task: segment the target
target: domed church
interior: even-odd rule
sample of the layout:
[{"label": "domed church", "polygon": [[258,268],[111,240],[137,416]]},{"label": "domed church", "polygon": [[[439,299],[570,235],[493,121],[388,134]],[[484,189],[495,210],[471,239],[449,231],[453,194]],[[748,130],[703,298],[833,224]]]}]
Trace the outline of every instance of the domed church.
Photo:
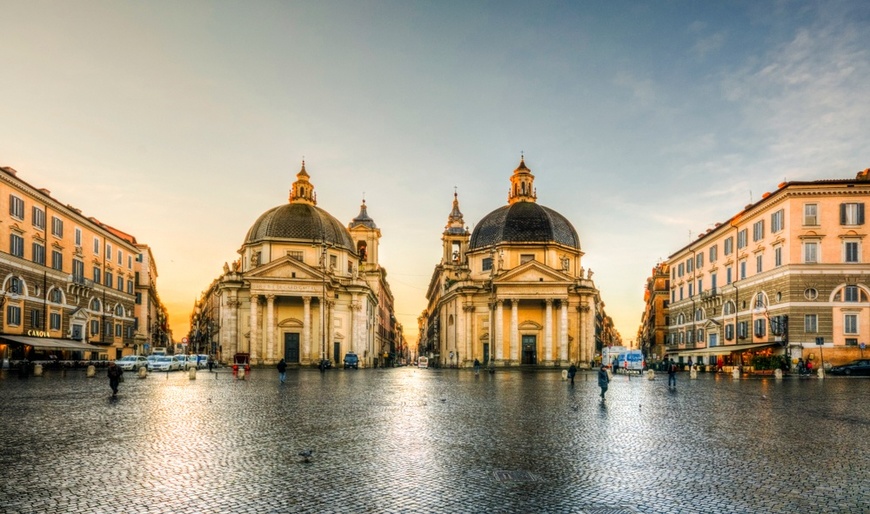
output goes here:
[{"label": "domed church", "polygon": [[436,266],[427,291],[428,306],[422,322],[421,352],[443,366],[470,367],[476,359],[483,365],[499,367],[525,366],[540,367],[568,366],[570,362],[588,366],[595,356],[596,311],[598,292],[592,280],[592,272],[584,270],[579,236],[570,222],[558,212],[537,203],[534,176],[522,158],[511,176],[507,204],[485,215],[470,234],[465,224],[456,192],[442,239],[443,250],[441,262]]},{"label": "domed church", "polygon": [[197,303],[192,321],[194,342],[205,338],[223,362],[232,362],[235,355],[240,354],[254,364],[272,365],[283,358],[288,364],[311,365],[326,359],[338,365],[349,351],[358,354],[360,367],[384,365],[383,357],[392,354],[401,338],[393,313],[393,298],[386,280],[386,272],[378,265],[378,247],[381,233],[362,202],[359,214],[346,227],[328,212],[318,207],[315,190],[303,162],[289,193],[289,202],[267,210],[251,226],[239,251],[240,258],[231,265],[225,263],[224,271]]}]

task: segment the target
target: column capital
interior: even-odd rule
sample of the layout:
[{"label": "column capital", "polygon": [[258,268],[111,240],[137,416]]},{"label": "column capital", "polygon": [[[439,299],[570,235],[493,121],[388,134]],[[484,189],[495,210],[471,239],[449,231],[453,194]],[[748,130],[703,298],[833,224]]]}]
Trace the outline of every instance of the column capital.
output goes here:
[{"label": "column capital", "polygon": [[310,296],[302,296],[303,301],[306,303],[310,303],[312,299],[312,297]]},{"label": "column capital", "polygon": [[265,298],[270,302],[274,301],[274,300],[276,296],[275,294],[269,294],[265,295]]}]

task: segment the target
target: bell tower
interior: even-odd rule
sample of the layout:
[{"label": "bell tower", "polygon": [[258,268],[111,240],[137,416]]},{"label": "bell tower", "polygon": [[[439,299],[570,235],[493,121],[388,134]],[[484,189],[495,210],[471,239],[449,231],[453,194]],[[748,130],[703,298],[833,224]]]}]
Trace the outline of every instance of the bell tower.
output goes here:
[{"label": "bell tower", "polygon": [[534,176],[524,162],[524,156],[521,156],[521,161],[519,165],[514,171],[511,177],[511,187],[508,198],[508,203],[513,204],[517,202],[536,202],[536,191],[534,188]]},{"label": "bell tower", "polygon": [[458,266],[467,264],[467,259],[466,254],[470,238],[470,234],[464,222],[463,216],[459,208],[458,195],[455,190],[452,210],[448,217],[448,221],[442,236],[443,248],[442,265],[454,265]]},{"label": "bell tower", "polygon": [[365,199],[363,199],[361,204],[359,213],[348,226],[348,229],[355,245],[360,270],[372,271],[378,269],[378,247],[381,234],[380,230],[376,225],[373,219],[368,215]]}]

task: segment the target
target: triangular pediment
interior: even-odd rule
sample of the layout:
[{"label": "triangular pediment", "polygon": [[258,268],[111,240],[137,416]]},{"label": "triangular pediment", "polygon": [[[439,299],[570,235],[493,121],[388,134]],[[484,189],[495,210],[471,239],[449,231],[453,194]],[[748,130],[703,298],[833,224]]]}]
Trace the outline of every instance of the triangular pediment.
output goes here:
[{"label": "triangular pediment", "polygon": [[276,260],[258,267],[246,273],[244,278],[249,279],[264,278],[262,279],[275,278],[297,280],[323,280],[323,273],[318,269],[310,266],[296,259],[287,256],[281,259]]},{"label": "triangular pediment", "polygon": [[552,283],[567,284],[572,280],[564,274],[537,261],[529,261],[517,267],[516,267],[497,277],[494,281],[495,284],[516,283]]}]

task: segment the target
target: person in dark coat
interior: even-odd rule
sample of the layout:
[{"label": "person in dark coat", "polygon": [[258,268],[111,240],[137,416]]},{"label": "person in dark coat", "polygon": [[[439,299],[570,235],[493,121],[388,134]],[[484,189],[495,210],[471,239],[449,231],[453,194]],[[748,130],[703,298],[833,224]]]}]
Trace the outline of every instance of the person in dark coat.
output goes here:
[{"label": "person in dark coat", "polygon": [[475,359],[473,365],[473,367],[475,374],[479,374],[480,369],[481,365],[480,361],[477,359]]},{"label": "person in dark coat", "polygon": [[279,378],[281,384],[285,383],[286,373],[286,364],[284,359],[281,359],[277,365],[277,369],[279,373]]},{"label": "person in dark coat", "polygon": [[677,366],[673,359],[670,359],[668,365],[667,372],[668,370],[668,387],[671,388],[671,387],[676,388],[676,376]]},{"label": "person in dark coat", "polygon": [[571,364],[568,370],[568,377],[570,378],[570,382],[573,386],[574,384],[574,378],[576,374],[577,370],[577,369],[574,363],[571,363]]},{"label": "person in dark coat", "polygon": [[606,367],[602,365],[599,370],[598,375],[598,384],[601,389],[601,399],[604,400],[606,392],[607,391],[610,379]]},{"label": "person in dark coat", "polygon": [[113,392],[112,396],[116,396],[118,391],[119,384],[123,371],[114,361],[110,361],[109,366],[107,371],[107,375],[109,379],[110,386]]}]

